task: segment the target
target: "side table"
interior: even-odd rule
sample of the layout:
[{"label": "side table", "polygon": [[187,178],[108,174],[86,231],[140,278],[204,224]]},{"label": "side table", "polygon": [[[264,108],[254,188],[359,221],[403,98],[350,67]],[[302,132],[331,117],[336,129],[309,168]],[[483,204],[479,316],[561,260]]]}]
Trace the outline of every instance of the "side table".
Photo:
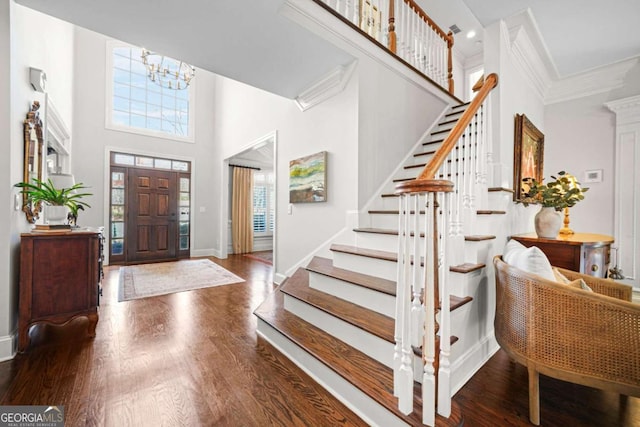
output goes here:
[{"label": "side table", "polygon": [[575,233],[571,235],[561,235],[556,239],[538,238],[535,233],[512,235],[511,238],[518,241],[527,247],[538,246],[546,255],[553,266],[559,267],[602,278],[606,277],[609,268],[611,244],[615,241],[613,237],[605,235],[588,233]]}]

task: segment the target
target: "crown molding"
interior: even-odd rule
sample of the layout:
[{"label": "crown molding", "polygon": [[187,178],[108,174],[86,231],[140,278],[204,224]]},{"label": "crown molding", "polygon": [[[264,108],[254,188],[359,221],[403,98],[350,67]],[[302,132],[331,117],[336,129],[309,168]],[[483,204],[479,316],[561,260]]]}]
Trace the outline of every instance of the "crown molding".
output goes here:
[{"label": "crown molding", "polygon": [[513,61],[516,66],[522,74],[527,77],[531,85],[539,96],[543,101],[547,92],[555,76],[557,76],[557,71],[546,46],[543,40],[530,9],[526,10],[509,18],[504,21],[506,28],[505,34]]},{"label": "crown molding", "polygon": [[616,121],[618,126],[638,122],[640,122],[640,95],[625,98],[605,103],[606,107],[616,114]]},{"label": "crown molding", "polygon": [[550,104],[557,103],[601,93],[608,92],[623,86],[626,74],[640,61],[640,57],[630,59],[605,66],[572,76],[561,79],[554,82],[547,95],[546,104]]},{"label": "crown molding", "polygon": [[356,66],[357,59],[346,65],[341,65],[336,67],[315,83],[306,89],[295,98],[295,103],[303,112],[341,92],[346,86]]}]

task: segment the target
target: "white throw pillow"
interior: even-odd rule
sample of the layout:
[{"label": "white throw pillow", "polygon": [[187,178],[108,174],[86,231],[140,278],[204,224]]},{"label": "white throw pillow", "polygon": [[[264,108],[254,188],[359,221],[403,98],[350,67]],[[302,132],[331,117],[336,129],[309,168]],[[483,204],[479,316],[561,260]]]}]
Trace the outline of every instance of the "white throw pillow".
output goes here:
[{"label": "white throw pillow", "polygon": [[556,281],[550,262],[542,250],[534,246],[527,248],[515,240],[511,239],[504,248],[503,260],[508,264],[522,270],[542,277],[547,280]]}]

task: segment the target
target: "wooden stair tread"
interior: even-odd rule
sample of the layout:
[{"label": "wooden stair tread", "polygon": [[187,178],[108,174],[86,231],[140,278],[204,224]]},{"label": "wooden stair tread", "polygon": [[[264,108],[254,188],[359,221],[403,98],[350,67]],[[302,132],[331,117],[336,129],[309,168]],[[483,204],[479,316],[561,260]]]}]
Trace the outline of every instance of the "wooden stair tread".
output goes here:
[{"label": "wooden stair tread", "polygon": [[502,210],[478,210],[476,211],[477,215],[492,215],[496,214],[501,215],[506,214],[506,211]]},{"label": "wooden stair tread", "polygon": [[469,236],[465,236],[465,241],[471,241],[475,242],[489,240],[496,239],[496,236],[492,235],[471,235]]},{"label": "wooden stair tread", "polygon": [[472,297],[468,296],[464,297],[460,297],[452,295],[450,295],[450,311],[453,311],[459,308],[472,301],[473,299]]},{"label": "wooden stair tread", "polygon": [[[368,213],[371,214],[384,214],[395,215],[399,215],[399,210],[369,210]],[[414,215],[415,214],[415,210],[411,210],[409,214]],[[419,211],[420,214],[422,215],[426,214],[424,210]]]},{"label": "wooden stair tread", "polygon": [[451,272],[462,273],[469,273],[483,268],[487,266],[484,264],[482,264],[464,263],[456,266],[451,266],[450,269]]},{"label": "wooden stair tread", "polygon": [[457,110],[455,109],[465,108],[469,106],[471,102],[470,101],[468,102],[462,103],[451,107],[451,110]]},{"label": "wooden stair tread", "polygon": [[[393,374],[392,370],[379,362],[289,312],[284,309],[284,295],[276,289],[254,312],[255,315],[270,325],[333,371],[381,405],[409,424],[417,426],[422,425],[422,402],[419,384],[414,383],[414,411],[406,417],[397,409],[397,400],[393,395]],[[436,414],[436,422],[438,426],[463,426],[463,418],[459,404],[453,400],[451,416],[447,419]]]},{"label": "wooden stair tread", "polygon": [[339,298],[309,287],[308,282],[309,272],[301,268],[296,271],[282,286],[280,290],[286,294],[296,298],[339,319],[374,335],[390,343],[394,343],[394,319]]},{"label": "wooden stair tread", "polygon": [[320,257],[314,257],[306,268],[309,271],[338,279],[350,283],[366,288],[390,295],[396,296],[396,282],[376,277],[339,268],[333,266],[333,260]]},{"label": "wooden stair tread", "polygon": [[355,232],[366,233],[375,234],[398,235],[398,231],[397,230],[389,229],[373,228],[369,228],[365,227],[366,228],[356,228],[352,230]]},{"label": "wooden stair tread", "polygon": [[501,187],[491,187],[487,189],[490,192],[504,192],[515,193],[515,190],[507,188]]},{"label": "wooden stair tread", "polygon": [[390,193],[384,193],[386,194],[382,194],[381,197],[385,198],[390,197],[399,197],[399,195],[398,194]]},{"label": "wooden stair tread", "polygon": [[428,151],[420,153],[414,154],[413,157],[419,157],[424,156],[431,155],[436,153],[436,150],[430,150],[432,151]]},{"label": "wooden stair tread", "polygon": [[397,254],[392,252],[377,250],[362,248],[346,245],[332,244],[330,248],[331,251],[345,253],[367,257],[385,260],[395,262],[397,262]]},{"label": "wooden stair tread", "polygon": [[433,140],[426,142],[425,141],[422,145],[424,146],[432,144],[440,143],[444,141],[444,138],[441,139]]},{"label": "wooden stair tread", "polygon": [[417,164],[404,166],[404,169],[408,169],[417,168],[425,167],[426,165],[426,163],[419,163],[421,164]]}]

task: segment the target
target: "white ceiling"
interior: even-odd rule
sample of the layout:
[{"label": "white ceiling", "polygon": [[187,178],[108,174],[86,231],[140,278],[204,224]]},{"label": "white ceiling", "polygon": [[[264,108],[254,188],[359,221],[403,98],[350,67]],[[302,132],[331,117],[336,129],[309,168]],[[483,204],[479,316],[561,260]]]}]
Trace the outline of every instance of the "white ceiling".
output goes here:
[{"label": "white ceiling", "polygon": [[[354,58],[338,48],[278,14],[278,10],[283,0],[158,0],[111,0],[105,1],[73,0],[15,0],[20,4],[115,38],[181,59],[196,66],[292,99],[337,66],[349,64]],[[640,55],[640,0],[416,0],[445,31],[454,23],[463,31],[456,36],[455,49],[466,58],[482,52],[482,27],[530,8],[559,77],[564,77]],[[465,35],[471,28],[479,32],[475,39],[466,39]]]},{"label": "white ceiling", "polygon": [[294,98],[337,66],[349,64],[354,58],[328,42],[278,14],[282,0],[100,0],[17,0],[18,3],[77,25],[123,41],[183,60],[195,66],[289,98]]},{"label": "white ceiling", "polygon": [[[556,70],[557,77],[562,78],[640,55],[640,0],[437,0],[417,0],[418,4],[446,31],[455,23],[462,31],[455,36],[454,47],[466,58],[482,52],[482,29],[498,20],[508,18],[530,8]],[[466,39],[466,33],[471,30],[476,30],[477,36],[473,39]]]}]

